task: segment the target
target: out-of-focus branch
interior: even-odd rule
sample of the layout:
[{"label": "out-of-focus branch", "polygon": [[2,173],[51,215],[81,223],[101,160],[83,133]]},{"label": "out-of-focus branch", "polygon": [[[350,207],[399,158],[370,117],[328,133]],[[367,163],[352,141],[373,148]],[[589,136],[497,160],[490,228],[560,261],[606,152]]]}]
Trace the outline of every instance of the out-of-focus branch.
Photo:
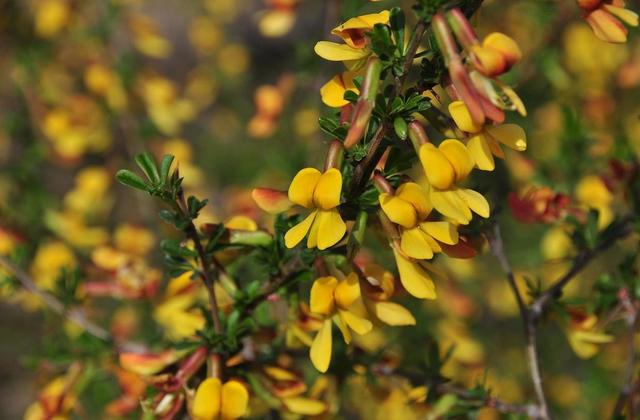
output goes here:
[{"label": "out-of-focus branch", "polygon": [[626,311],[626,319],[629,331],[629,352],[625,370],[625,378],[620,392],[614,408],[612,418],[622,417],[626,405],[627,407],[627,418],[636,418],[636,414],[634,404],[634,394],[638,391],[633,383],[635,375],[635,367],[637,360],[637,352],[635,336],[638,328],[639,319],[638,308],[631,299],[627,289],[622,289],[619,294],[619,297],[623,307]]},{"label": "out-of-focus branch", "polygon": [[4,256],[0,256],[0,265],[10,272],[20,283],[24,289],[38,297],[45,305],[56,313],[70,320],[80,327],[88,333],[106,342],[112,342],[113,339],[109,332],[100,326],[90,321],[86,316],[83,310],[79,308],[70,308],[52,294],[40,289],[28,274]]},{"label": "out-of-focus branch", "polygon": [[525,303],[515,281],[515,277],[513,271],[504,251],[504,246],[499,225],[496,223],[488,236],[492,252],[498,260],[503,270],[507,276],[508,281],[518,305],[521,319],[522,319],[526,345],[526,351],[530,374],[538,403],[538,411],[534,417],[544,419],[549,419],[548,407],[542,384],[542,378],[540,370],[536,334],[536,323]]}]

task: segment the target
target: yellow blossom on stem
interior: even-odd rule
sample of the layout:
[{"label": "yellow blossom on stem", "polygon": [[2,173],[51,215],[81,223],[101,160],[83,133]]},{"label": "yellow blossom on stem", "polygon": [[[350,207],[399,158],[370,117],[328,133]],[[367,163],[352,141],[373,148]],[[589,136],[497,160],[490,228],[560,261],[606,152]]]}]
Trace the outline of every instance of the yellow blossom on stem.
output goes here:
[{"label": "yellow blossom on stem", "polygon": [[249,398],[249,394],[245,386],[240,382],[236,380],[229,380],[223,384],[220,379],[211,377],[204,380],[197,388],[193,401],[191,413],[194,420],[201,420],[234,419],[242,417],[247,412]]},{"label": "yellow blossom on stem", "polygon": [[391,221],[399,225],[401,233],[401,249],[403,253],[412,258],[419,259],[431,259],[435,253],[443,251],[438,242],[454,245],[458,242],[458,233],[455,227],[448,221],[429,221],[428,218],[433,207],[423,189],[416,183],[410,182],[401,185],[394,195],[382,192],[379,196],[379,201],[382,209]]},{"label": "yellow blossom on stem", "polygon": [[572,349],[579,358],[584,359],[588,359],[596,355],[600,349],[600,345],[612,342],[614,338],[613,336],[603,333],[600,327],[598,327],[598,319],[594,314],[587,315],[579,311],[572,312],[572,320],[567,331],[567,338]]},{"label": "yellow blossom on stem", "polygon": [[600,39],[607,42],[616,43],[623,43],[627,41],[628,30],[623,23],[633,27],[637,27],[639,23],[638,14],[625,8],[626,4],[624,0],[577,0],[579,7],[585,11],[584,18],[591,27],[595,35]]},{"label": "yellow blossom on stem", "polygon": [[510,148],[519,151],[525,151],[527,146],[525,132],[521,127],[515,124],[485,125],[476,124],[473,120],[464,102],[460,101],[454,101],[449,106],[449,112],[459,128],[470,135],[466,145],[474,160],[476,165],[479,169],[491,171],[495,168],[494,155],[500,158],[504,158],[504,153],[500,146],[500,142]]},{"label": "yellow blossom on stem", "polygon": [[342,176],[339,170],[333,167],[322,173],[314,168],[304,168],[294,178],[289,188],[288,195],[290,201],[313,211],[302,221],[290,229],[285,235],[285,243],[288,248],[294,248],[308,233],[307,248],[318,248],[322,250],[329,248],[341,240],[346,231],[346,226],[337,208],[340,203],[340,198],[342,186]]},{"label": "yellow blossom on stem", "polygon": [[310,304],[311,312],[325,317],[322,327],[316,336],[311,346],[310,357],[313,364],[320,372],[326,372],[330,364],[332,347],[332,321],[337,324],[347,345],[351,342],[351,330],[360,336],[371,331],[373,324],[361,314],[363,313],[359,280],[356,273],[352,273],[339,282],[334,276],[322,277],[316,279],[311,289]]}]

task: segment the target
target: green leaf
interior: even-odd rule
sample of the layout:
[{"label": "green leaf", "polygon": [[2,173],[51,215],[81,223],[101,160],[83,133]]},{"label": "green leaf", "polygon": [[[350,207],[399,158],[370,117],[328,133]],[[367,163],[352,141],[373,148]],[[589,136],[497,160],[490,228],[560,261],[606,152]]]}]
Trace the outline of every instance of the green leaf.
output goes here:
[{"label": "green leaf", "polygon": [[396,117],[394,120],[394,130],[397,136],[402,140],[406,140],[407,136],[407,128],[408,130],[407,122],[401,117]]},{"label": "green leaf", "polygon": [[168,178],[171,165],[174,159],[174,155],[165,155],[162,160],[160,166],[160,174],[162,185],[166,185]]},{"label": "green leaf", "polygon": [[117,181],[124,185],[140,190],[144,191],[149,192],[150,190],[149,186],[137,175],[129,170],[123,169],[124,170],[119,170],[116,174]]},{"label": "green leaf", "polygon": [[138,165],[148,178],[154,185],[158,185],[161,179],[154,159],[150,153],[146,152],[135,156],[135,160]]},{"label": "green leaf", "polygon": [[394,40],[397,47],[401,54],[404,55],[405,23],[405,17],[404,13],[401,8],[395,7],[390,10],[390,26],[393,33]]}]

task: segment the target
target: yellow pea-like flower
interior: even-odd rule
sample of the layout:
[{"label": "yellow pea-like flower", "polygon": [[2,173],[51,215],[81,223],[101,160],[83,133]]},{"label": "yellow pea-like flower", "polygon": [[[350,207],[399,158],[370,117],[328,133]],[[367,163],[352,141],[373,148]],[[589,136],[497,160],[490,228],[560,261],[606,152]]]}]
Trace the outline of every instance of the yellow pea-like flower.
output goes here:
[{"label": "yellow pea-like flower", "polygon": [[326,372],[330,364],[332,348],[332,322],[336,323],[343,335],[345,341],[348,345],[352,339],[351,330],[360,336],[371,331],[373,324],[364,315],[364,308],[362,304],[359,280],[356,273],[352,273],[339,282],[334,276],[321,277],[316,280],[311,288],[310,303],[311,312],[325,316],[324,321],[311,346],[310,353],[310,358],[314,367],[321,372]]},{"label": "yellow pea-like flower", "polygon": [[458,234],[456,228],[448,221],[428,221],[427,219],[433,207],[424,190],[417,184],[412,182],[401,185],[393,196],[387,193],[380,194],[379,201],[383,211],[391,221],[399,225],[401,230],[401,242],[400,246],[403,253],[412,258],[421,259],[431,259],[435,252],[441,252],[442,250],[438,242],[454,245],[458,242]]},{"label": "yellow pea-like flower", "polygon": [[285,245],[289,248],[296,247],[308,233],[307,248],[318,248],[322,250],[329,248],[339,242],[346,232],[346,225],[337,208],[340,203],[340,198],[342,186],[342,175],[338,169],[332,168],[323,173],[314,168],[304,168],[294,178],[289,188],[288,195],[290,201],[313,211],[302,221],[290,229],[285,235]]},{"label": "yellow pea-like flower", "polygon": [[201,420],[234,419],[242,417],[246,413],[249,399],[249,394],[245,386],[238,381],[234,380],[227,381],[223,384],[219,378],[206,378],[198,387],[195,394],[192,407],[192,417],[196,420]]},{"label": "yellow pea-like flower", "polygon": [[454,101],[449,106],[449,111],[457,126],[463,131],[470,134],[470,138],[466,144],[467,148],[475,162],[475,166],[482,170],[491,171],[495,169],[494,155],[500,158],[504,158],[504,153],[501,148],[500,143],[517,151],[524,151],[527,147],[526,135],[523,129],[519,126],[515,124],[504,124],[492,126],[484,126],[474,123],[467,107],[462,101]]}]

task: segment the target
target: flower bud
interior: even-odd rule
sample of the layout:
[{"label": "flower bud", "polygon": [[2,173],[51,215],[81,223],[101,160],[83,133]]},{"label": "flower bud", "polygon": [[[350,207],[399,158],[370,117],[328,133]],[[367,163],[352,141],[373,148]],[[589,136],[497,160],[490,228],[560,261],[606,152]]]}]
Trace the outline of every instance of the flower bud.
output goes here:
[{"label": "flower bud", "polygon": [[347,150],[358,143],[363,136],[375,105],[375,99],[378,91],[380,75],[382,70],[382,64],[379,58],[371,56],[368,61],[365,76],[363,81],[361,94],[352,116],[351,125],[344,141],[344,146]]}]

